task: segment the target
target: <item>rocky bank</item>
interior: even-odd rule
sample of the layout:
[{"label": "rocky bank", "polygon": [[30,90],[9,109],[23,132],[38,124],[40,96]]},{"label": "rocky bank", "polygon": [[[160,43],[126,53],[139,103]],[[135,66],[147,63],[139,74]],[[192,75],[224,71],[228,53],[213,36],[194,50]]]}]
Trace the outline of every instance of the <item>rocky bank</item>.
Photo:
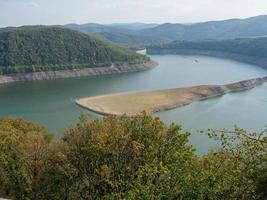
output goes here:
[{"label": "rocky bank", "polygon": [[122,64],[113,64],[112,66],[108,67],[102,67],[90,68],[71,70],[53,71],[41,72],[27,73],[23,73],[4,75],[0,76],[0,84],[4,84],[13,82],[22,81],[28,81],[45,80],[63,78],[79,77],[88,76],[92,76],[108,74],[113,74],[126,73],[142,71],[154,68],[159,64],[154,61],[150,61],[145,63],[139,64],[130,64],[126,63]]}]

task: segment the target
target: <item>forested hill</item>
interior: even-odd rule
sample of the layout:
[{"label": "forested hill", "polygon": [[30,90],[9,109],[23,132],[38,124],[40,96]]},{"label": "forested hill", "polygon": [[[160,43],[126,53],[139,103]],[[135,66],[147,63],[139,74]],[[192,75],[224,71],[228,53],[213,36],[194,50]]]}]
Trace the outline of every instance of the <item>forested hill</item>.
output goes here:
[{"label": "forested hill", "polygon": [[159,37],[148,36],[138,35],[127,34],[123,33],[115,32],[100,32],[96,33],[89,33],[100,39],[104,41],[106,41],[122,47],[131,48],[139,48],[137,49],[144,48],[150,45],[161,44],[171,42],[171,40],[167,39],[163,39]]},{"label": "forested hill", "polygon": [[267,36],[267,15],[260,16],[252,17],[244,19],[232,19],[220,21],[211,21],[199,23],[191,24],[174,24],[168,23],[162,24],[158,26],[146,29],[139,31],[139,34],[148,36],[152,35],[155,37],[167,38],[173,40],[192,40],[215,39],[229,39],[250,37]]},{"label": "forested hill", "polygon": [[141,63],[149,60],[149,58],[138,54],[130,50],[122,48],[106,43],[86,34],[73,30],[58,27],[44,26],[27,26],[29,27],[9,28],[0,29],[0,73],[3,74],[23,72],[45,71],[92,67],[103,66],[109,66],[113,63],[127,62],[130,63]]},{"label": "forested hill", "polygon": [[153,54],[194,54],[215,56],[229,58],[240,61],[258,65],[267,69],[267,37],[261,37],[257,38],[247,38],[224,40],[214,40],[192,41],[177,41],[167,44],[150,46],[148,49],[148,53]]}]

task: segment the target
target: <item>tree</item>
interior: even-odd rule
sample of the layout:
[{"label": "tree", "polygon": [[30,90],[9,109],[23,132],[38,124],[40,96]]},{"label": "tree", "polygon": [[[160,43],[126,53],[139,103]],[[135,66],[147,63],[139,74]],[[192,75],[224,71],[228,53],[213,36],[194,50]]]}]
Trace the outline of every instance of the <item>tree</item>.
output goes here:
[{"label": "tree", "polygon": [[72,186],[74,191],[80,199],[100,199],[107,198],[121,199],[125,198],[136,199],[142,199],[147,198],[152,195],[157,199],[161,199],[161,197],[173,196],[174,199],[177,194],[170,194],[174,191],[181,194],[179,186],[188,180],[186,176],[189,172],[194,154],[194,149],[188,143],[188,134],[181,133],[180,127],[176,125],[167,126],[158,118],[154,118],[144,113],[134,117],[128,117],[124,116],[120,117],[110,116],[102,120],[90,120],[82,119],[79,123],[68,129],[63,138],[63,140],[70,148],[67,156],[72,166],[74,166],[78,173]]},{"label": "tree", "polygon": [[219,149],[210,151],[208,155],[200,158],[199,167],[199,171],[202,175],[199,178],[204,186],[202,192],[205,196],[206,199],[265,199],[267,196],[267,144],[266,130],[260,133],[250,133],[243,129],[236,127],[234,131],[224,130],[209,130],[208,135],[220,143],[221,148]]},{"label": "tree", "polygon": [[39,185],[44,163],[46,162],[48,149],[51,142],[51,136],[46,133],[43,128],[35,124],[26,122],[22,119],[7,118],[7,119],[0,120],[0,186],[0,195],[3,197],[9,197],[19,199],[34,199],[40,190]]}]

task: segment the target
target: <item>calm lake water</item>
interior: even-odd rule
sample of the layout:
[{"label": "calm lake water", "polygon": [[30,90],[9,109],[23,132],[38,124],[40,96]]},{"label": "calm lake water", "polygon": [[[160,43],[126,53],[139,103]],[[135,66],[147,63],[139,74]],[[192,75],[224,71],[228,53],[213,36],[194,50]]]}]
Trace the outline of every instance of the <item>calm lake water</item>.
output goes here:
[{"label": "calm lake water", "polygon": [[[129,74],[109,75],[94,77],[90,77],[44,81],[30,82],[21,82],[0,86],[0,116],[21,116],[33,121],[38,122],[45,126],[51,132],[59,136],[63,134],[63,130],[78,119],[81,113],[89,114],[93,118],[100,116],[82,109],[75,105],[74,100],[78,98],[117,92],[158,89],[190,86],[202,84],[225,84],[252,78],[267,76],[267,71],[258,67],[224,59],[200,56],[190,56],[168,55],[165,56],[152,56],[160,65],[156,68],[148,71]],[[197,148],[200,153],[206,152],[208,148],[214,145],[205,135],[198,133],[198,130],[205,130],[209,128],[227,128],[231,129],[236,125],[252,131],[257,131],[262,130],[267,123],[267,83],[261,86],[249,91],[239,93],[229,94],[219,98],[195,103],[181,108],[154,114],[155,116],[159,116],[167,123],[173,122],[182,124],[184,130],[191,132],[191,143]]]}]

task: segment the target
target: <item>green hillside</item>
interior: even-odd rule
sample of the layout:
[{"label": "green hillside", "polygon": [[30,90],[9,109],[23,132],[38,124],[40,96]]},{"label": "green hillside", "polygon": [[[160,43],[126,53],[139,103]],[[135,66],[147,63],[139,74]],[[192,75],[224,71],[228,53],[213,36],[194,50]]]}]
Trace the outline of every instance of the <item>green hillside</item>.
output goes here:
[{"label": "green hillside", "polygon": [[216,56],[229,58],[249,63],[254,64],[267,68],[267,37],[262,37],[258,38],[244,38],[240,39],[220,40],[214,40],[192,41],[176,41],[168,44],[158,45],[152,46],[148,48],[148,52],[152,54],[195,54]]},{"label": "green hillside", "polygon": [[146,29],[139,31],[138,35],[166,38],[173,40],[193,40],[216,39],[231,39],[245,37],[250,37],[267,36],[267,15],[263,15],[244,19],[234,19],[219,21],[210,21],[201,23],[197,23],[188,25],[184,24],[172,24],[168,23],[164,24],[151,28]]},{"label": "green hillside", "polygon": [[229,39],[267,36],[267,15],[262,15],[243,19],[233,19],[218,21],[211,21],[189,24],[170,23],[160,24],[114,24],[98,24],[92,23],[77,25],[79,24],[71,24],[65,25],[65,27],[94,35],[105,41],[107,41],[123,47],[140,48],[149,45],[155,45],[177,40],[188,40],[190,41],[212,39]]},{"label": "green hillside", "polygon": [[24,72],[47,71],[73,69],[90,67],[107,66],[111,65],[111,63],[125,62],[132,63],[138,63],[147,61],[150,58],[136,54],[135,52],[106,43],[86,34],[71,30],[58,27],[36,26],[29,27],[11,28],[0,29],[0,74],[19,73]]},{"label": "green hillside", "polygon": [[172,40],[167,39],[163,39],[158,37],[137,35],[128,34],[116,32],[101,32],[97,33],[94,33],[94,35],[102,40],[118,45],[122,47],[131,48],[144,48],[149,45],[161,44],[170,42]]},{"label": "green hillside", "polygon": [[148,45],[166,43],[172,41],[172,40],[160,37],[156,37],[152,35],[147,36],[143,35],[138,35],[139,31],[140,31],[147,28],[152,28],[157,26],[157,24],[144,24],[140,23],[126,24],[112,24],[106,25],[90,23],[88,24],[84,24],[80,25],[76,24],[69,24],[64,26],[68,28],[79,31],[93,35],[98,38],[104,41],[109,42],[122,47],[133,48],[143,48]]}]

